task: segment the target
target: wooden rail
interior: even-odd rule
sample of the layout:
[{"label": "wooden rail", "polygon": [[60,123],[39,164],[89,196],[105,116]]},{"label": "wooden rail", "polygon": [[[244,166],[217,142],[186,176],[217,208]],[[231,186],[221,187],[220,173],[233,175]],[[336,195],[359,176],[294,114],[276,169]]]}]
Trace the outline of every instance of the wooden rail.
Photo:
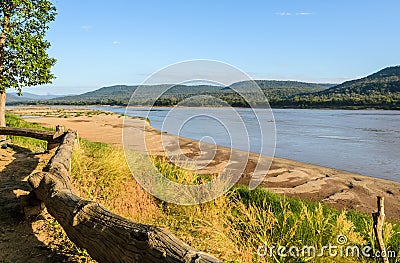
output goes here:
[{"label": "wooden rail", "polygon": [[[60,146],[43,171],[31,175],[28,180],[33,189],[29,196],[31,204],[39,203],[38,207],[43,207],[43,203],[49,212],[61,225],[72,242],[78,246],[87,250],[91,257],[100,262],[217,262],[221,261],[205,253],[192,248],[176,237],[166,229],[154,226],[137,223],[126,219],[109,211],[96,202],[83,199],[73,192],[70,179],[71,158],[77,134],[69,131],[62,138]],[[31,136],[32,133],[25,133]]]},{"label": "wooden rail", "polygon": [[50,150],[59,146],[61,143],[64,136],[64,127],[60,126],[57,126],[55,132],[53,131],[40,130],[32,129],[21,128],[5,127],[0,127],[0,135],[21,136],[33,138],[42,140],[47,141],[47,150]]}]

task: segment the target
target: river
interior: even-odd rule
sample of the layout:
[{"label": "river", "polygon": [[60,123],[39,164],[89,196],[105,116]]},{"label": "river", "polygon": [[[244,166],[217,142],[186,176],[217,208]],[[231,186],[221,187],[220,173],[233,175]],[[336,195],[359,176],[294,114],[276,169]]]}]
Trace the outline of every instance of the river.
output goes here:
[{"label": "river", "polygon": [[[352,172],[374,177],[396,181],[400,181],[400,111],[366,110],[328,110],[294,109],[273,109],[276,128],[276,145],[275,156]],[[269,153],[269,150],[265,151],[260,147],[260,136],[257,132],[257,123],[251,113],[250,109],[236,109],[245,124],[251,138],[249,147],[246,139],[232,144],[232,140],[235,136],[236,129],[227,130],[214,119],[210,119],[205,116],[194,118],[181,127],[182,120],[188,120],[194,113],[193,108],[181,108],[175,111],[173,115],[169,116],[170,108],[155,108],[147,115],[147,109],[139,108],[130,108],[129,115],[149,118],[152,126],[163,131],[193,139],[211,142],[224,146],[260,153]],[[224,109],[213,108],[211,112],[220,112],[222,123],[233,123],[237,120],[237,116],[225,114]],[[125,113],[125,108],[117,107],[94,107],[95,109],[112,111],[118,113]],[[268,122],[267,127],[273,127],[273,121],[267,113],[263,121]],[[267,139],[264,146],[269,149],[274,145]],[[168,121],[164,122],[168,117]]]}]

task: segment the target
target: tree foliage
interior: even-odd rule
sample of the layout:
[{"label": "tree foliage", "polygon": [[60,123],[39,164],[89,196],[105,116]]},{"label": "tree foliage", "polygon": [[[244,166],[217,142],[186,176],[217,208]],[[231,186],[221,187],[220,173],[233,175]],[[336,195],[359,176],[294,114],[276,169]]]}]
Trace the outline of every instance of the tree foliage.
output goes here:
[{"label": "tree foliage", "polygon": [[55,19],[56,12],[56,8],[50,1],[44,0],[0,0],[0,28],[1,32],[0,45],[0,92],[4,92],[8,88],[14,88],[20,95],[22,87],[40,85],[50,83],[54,76],[50,70],[55,63],[55,59],[50,57],[47,53],[50,43],[45,39],[46,33],[49,28],[49,23]]}]

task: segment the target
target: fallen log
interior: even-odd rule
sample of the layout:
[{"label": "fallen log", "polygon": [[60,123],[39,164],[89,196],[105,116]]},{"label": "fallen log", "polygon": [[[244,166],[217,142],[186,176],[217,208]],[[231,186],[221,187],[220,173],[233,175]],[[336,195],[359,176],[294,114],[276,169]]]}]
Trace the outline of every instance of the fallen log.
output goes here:
[{"label": "fallen log", "polygon": [[56,131],[39,130],[33,129],[22,128],[6,127],[0,127],[0,135],[21,136],[33,138],[43,140],[48,142],[48,145],[47,150],[49,150],[59,146],[64,136],[64,128],[61,126],[57,126]]},{"label": "fallen log", "polygon": [[76,137],[76,132],[67,132],[61,144],[53,157],[43,171],[36,173],[29,178],[29,182],[37,198],[44,203],[48,211],[61,225],[72,242],[78,246],[87,250],[91,257],[100,262],[222,262],[207,254],[190,247],[167,230],[159,227],[136,223],[108,211],[98,203],[83,199],[73,193],[70,181],[70,171],[71,157]]}]

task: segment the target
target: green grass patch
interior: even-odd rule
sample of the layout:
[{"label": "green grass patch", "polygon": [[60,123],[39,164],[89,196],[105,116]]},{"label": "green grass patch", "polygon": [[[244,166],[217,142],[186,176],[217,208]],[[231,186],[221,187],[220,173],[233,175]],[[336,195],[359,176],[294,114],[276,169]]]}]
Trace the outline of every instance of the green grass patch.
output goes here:
[{"label": "green grass patch", "polygon": [[[45,141],[40,140],[32,138],[25,137],[19,136],[7,136],[7,139],[10,139],[12,144],[14,144],[22,147],[27,148],[34,152],[41,152],[45,151],[47,146],[47,142]],[[6,113],[6,124],[8,127],[23,128],[35,129],[42,130],[54,130],[56,129],[46,128],[39,125],[39,124],[27,122],[18,116],[10,113]]]}]

